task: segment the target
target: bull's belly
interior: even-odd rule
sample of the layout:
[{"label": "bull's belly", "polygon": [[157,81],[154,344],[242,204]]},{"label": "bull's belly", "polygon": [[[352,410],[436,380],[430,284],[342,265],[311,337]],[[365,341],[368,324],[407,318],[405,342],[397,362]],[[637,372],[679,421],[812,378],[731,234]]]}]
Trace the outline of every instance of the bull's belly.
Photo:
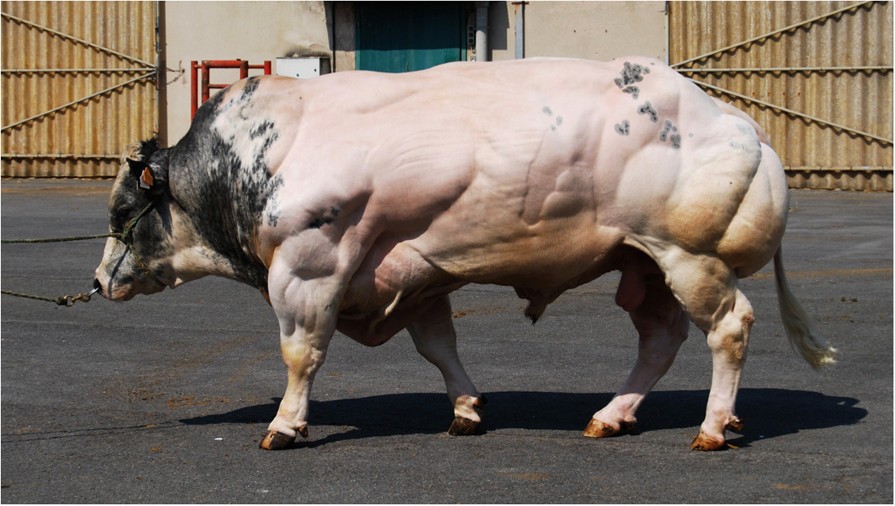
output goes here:
[{"label": "bull's belly", "polygon": [[522,298],[528,299],[538,316],[544,307],[566,290],[590,281],[602,274],[620,267],[623,235],[613,228],[582,233],[557,226],[556,233],[531,234],[509,240],[468,244],[473,236],[441,235],[436,238],[426,234],[416,239],[392,244],[387,241],[375,245],[350,281],[341,305],[338,330],[361,343],[372,346],[384,343],[408,324],[435,300],[469,283],[512,286]]},{"label": "bull's belly", "polygon": [[[553,221],[542,221],[532,226],[517,226],[515,233],[506,233],[497,240],[489,240],[486,231],[450,229],[433,234],[426,234],[410,244],[426,261],[455,277],[470,283],[490,284],[547,289],[564,285],[604,263],[623,242],[625,234],[616,228],[595,224],[590,215]],[[504,230],[513,228],[507,225]]]}]

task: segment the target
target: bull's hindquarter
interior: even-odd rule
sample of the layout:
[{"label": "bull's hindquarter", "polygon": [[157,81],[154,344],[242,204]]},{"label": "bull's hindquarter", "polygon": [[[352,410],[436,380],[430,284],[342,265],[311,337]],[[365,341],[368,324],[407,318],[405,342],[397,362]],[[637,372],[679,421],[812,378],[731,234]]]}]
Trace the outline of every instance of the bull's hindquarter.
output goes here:
[{"label": "bull's hindquarter", "polygon": [[192,167],[175,166],[174,159],[211,160],[221,156],[198,139],[207,134],[221,141],[239,188],[267,188],[264,199],[250,199],[254,218],[236,217],[238,223],[254,222],[237,240],[221,242],[245,263],[267,272],[266,290],[280,323],[282,353],[288,372],[287,390],[261,447],[275,449],[289,446],[297,434],[306,435],[310,387],[336,329],[366,345],[379,345],[407,327],[419,352],[441,370],[455,414],[451,434],[476,432],[484,402],[458,360],[448,293],[469,282],[509,285],[530,302],[525,314],[534,320],[564,291],[617,268],[623,271],[616,302],[630,313],[640,335],[639,357],[631,375],[607,407],[595,414],[584,435],[599,437],[622,433],[635,422],[634,413],[647,392],[667,370],[687,332],[687,315],[706,333],[713,353],[713,382],[706,417],[694,449],[722,448],[725,428],[739,426],[733,407],[751,321],[751,306],[736,286],[736,279],[760,269],[778,249],[785,222],[786,188],[779,161],[742,112],[722,108],[696,87],[656,60],[632,58],[608,63],[548,59],[488,64],[451,64],[402,76],[362,72],[341,73],[305,82],[280,78],[256,78],[235,85],[199,112],[207,132],[196,126],[172,151],[170,173],[173,200],[182,192]]}]

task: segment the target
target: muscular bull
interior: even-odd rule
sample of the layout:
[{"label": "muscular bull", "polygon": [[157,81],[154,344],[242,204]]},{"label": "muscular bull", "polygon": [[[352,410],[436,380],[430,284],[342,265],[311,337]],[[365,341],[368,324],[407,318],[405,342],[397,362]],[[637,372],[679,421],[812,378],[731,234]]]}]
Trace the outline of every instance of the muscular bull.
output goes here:
[{"label": "muscular bull", "polygon": [[658,60],[627,58],[605,63],[559,59],[449,64],[425,71],[397,75],[349,71],[306,81],[276,77],[258,77],[240,81],[203,104],[184,139],[166,150],[144,141],[121,170],[110,197],[110,227],[126,239],[109,239],[95,281],[109,300],[125,300],[208,275],[224,276],[259,288],[279,319],[281,352],[288,371],[288,387],[261,447],[282,449],[307,432],[310,387],[336,330],[363,344],[375,347],[407,328],[419,352],[442,372],[455,417],[450,434],[476,433],[484,400],[459,361],[448,293],[470,282],[512,286],[529,303],[524,313],[535,322],[560,294],[612,270],[622,270],[615,302],[629,313],[640,336],[636,365],[611,402],[593,415],[583,434],[590,437],[614,436],[632,428],[640,402],[671,365],[692,321],[705,334],[712,353],[713,375],[705,419],[691,448],[709,451],[725,447],[725,431],[742,425],[733,408],[754,315],[736,280],[753,274],[773,258],[780,308],[788,338],[814,368],[833,361],[834,349],[814,331],[787,287],[779,250],[789,203],[782,165],[761,129],[743,113],[709,96]]}]

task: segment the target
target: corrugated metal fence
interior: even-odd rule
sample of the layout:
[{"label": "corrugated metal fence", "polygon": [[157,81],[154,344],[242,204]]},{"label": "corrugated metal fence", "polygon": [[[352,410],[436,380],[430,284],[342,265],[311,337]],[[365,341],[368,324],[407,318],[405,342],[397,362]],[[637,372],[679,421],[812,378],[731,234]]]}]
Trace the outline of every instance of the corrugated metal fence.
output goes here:
[{"label": "corrugated metal fence", "polygon": [[118,172],[120,155],[128,144],[151,136],[157,127],[155,28],[155,2],[51,2],[3,1],[2,6],[3,43],[2,48],[2,176],[77,177],[113,176]]},{"label": "corrugated metal fence", "polygon": [[787,168],[791,187],[835,188],[866,190],[892,190],[892,45],[892,4],[888,2],[670,2],[669,53],[672,66],[694,80],[710,93],[748,112],[765,128]]},{"label": "corrugated metal fence", "polygon": [[[765,127],[788,169],[790,186],[800,187],[892,190],[892,4],[888,2],[698,2],[669,2],[669,52],[672,65],[699,83],[710,93],[747,111]],[[2,155],[2,176],[109,177],[117,172],[119,155],[127,144],[150,136],[158,127],[155,61],[155,2],[48,2],[6,1],[2,3]]]}]

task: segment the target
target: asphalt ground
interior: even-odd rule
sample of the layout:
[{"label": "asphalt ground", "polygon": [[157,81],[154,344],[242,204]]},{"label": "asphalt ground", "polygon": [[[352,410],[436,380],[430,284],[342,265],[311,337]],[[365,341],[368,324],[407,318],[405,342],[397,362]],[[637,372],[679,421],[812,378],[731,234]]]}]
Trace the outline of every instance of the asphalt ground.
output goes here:
[{"label": "asphalt ground", "polygon": [[[336,335],[312,393],[310,437],[284,452],[266,452],[256,448],[286,386],[274,314],[255,290],[231,281],[211,278],[122,304],[98,299],[69,308],[2,295],[2,490],[2,503],[258,503],[655,503],[891,503],[893,499],[893,194],[794,191],[783,256],[794,292],[840,351],[839,363],[817,374],[787,344],[779,318],[770,266],[741,284],[757,315],[737,408],[746,429],[728,440],[735,448],[712,454],[688,450],[704,414],[712,363],[702,334],[693,329],[671,370],[641,407],[639,435],[592,441],[580,436],[591,415],[609,400],[633,364],[638,339],[626,314],[612,303],[619,275],[611,274],[563,295],[534,327],[522,314],[524,304],[509,288],[469,286],[452,295],[461,356],[473,380],[488,397],[484,435],[460,438],[446,435],[452,416],[439,372],[416,353],[406,332],[375,349]],[[104,233],[110,181],[3,180],[2,185],[2,238],[7,239]],[[104,242],[2,245],[2,289],[57,296],[89,290]]]}]

